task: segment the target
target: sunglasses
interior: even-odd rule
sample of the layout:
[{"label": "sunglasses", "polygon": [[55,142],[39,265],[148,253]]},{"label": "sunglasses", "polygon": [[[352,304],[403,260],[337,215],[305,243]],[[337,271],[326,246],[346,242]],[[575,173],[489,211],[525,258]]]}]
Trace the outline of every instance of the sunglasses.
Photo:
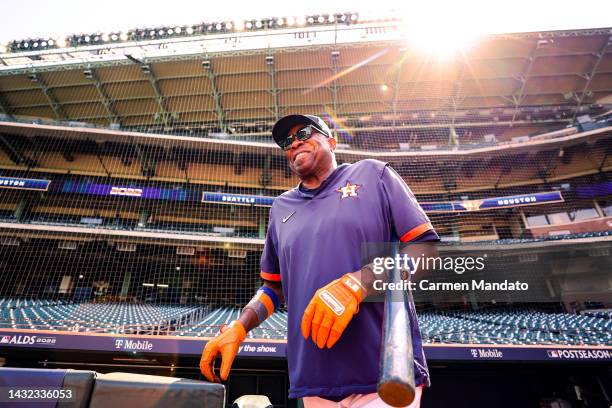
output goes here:
[{"label": "sunglasses", "polygon": [[279,142],[278,143],[281,148],[285,151],[289,151],[294,140],[294,138],[300,141],[305,141],[311,138],[316,130],[312,125],[308,125],[303,128],[297,131],[292,135],[288,135],[287,138]]}]

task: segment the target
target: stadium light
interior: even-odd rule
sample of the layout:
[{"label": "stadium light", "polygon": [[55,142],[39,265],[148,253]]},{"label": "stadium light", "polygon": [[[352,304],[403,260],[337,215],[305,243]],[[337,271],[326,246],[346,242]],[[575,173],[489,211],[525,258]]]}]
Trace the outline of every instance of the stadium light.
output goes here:
[{"label": "stadium light", "polygon": [[[461,4],[451,5],[441,15],[433,4],[422,3],[407,11],[404,17],[402,30],[408,43],[423,53],[442,58],[448,58],[467,49],[491,30],[491,21],[475,16],[468,16],[464,19],[457,18],[457,15],[463,15],[464,11]],[[422,15],[437,15],[434,19],[423,19]]]},{"label": "stadium light", "polygon": [[34,39],[20,40],[16,40],[4,45],[0,46],[0,53],[7,52],[11,52],[28,51],[33,50],[35,51],[53,48],[56,48],[57,44],[52,38],[32,38]]},{"label": "stadium light", "polygon": [[388,85],[384,84],[383,83],[380,87],[381,91],[385,92],[389,89]]},{"label": "stadium light", "polygon": [[413,45],[423,53],[430,54],[442,58],[450,57],[455,54],[464,50],[475,42],[479,36],[468,30],[455,30],[451,28],[434,29],[427,27],[413,27],[406,32],[406,40]]},{"label": "stadium light", "polygon": [[74,34],[62,39],[37,38],[12,42],[0,48],[0,52],[14,52],[46,49],[51,47],[82,46],[96,45],[111,42],[134,40],[146,40],[181,35],[191,35],[197,33],[215,33],[256,29],[281,29],[285,27],[312,25],[333,25],[339,23],[349,24],[357,22],[359,18],[358,13],[335,13],[331,14],[322,14],[282,17],[245,21],[240,20],[236,21],[204,23],[191,26],[178,26],[134,29],[124,33],[118,31],[106,33],[99,32]]}]

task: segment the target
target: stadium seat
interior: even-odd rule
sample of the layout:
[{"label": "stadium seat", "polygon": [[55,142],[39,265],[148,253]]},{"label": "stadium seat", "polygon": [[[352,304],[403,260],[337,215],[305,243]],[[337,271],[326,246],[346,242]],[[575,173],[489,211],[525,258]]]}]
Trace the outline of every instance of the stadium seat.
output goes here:
[{"label": "stadium seat", "polygon": [[96,379],[91,399],[90,408],[122,407],[138,408],[159,407],[191,407],[198,406],[214,408],[223,408],[225,404],[225,386],[218,384],[186,379],[147,375],[122,373],[111,373],[107,374],[99,374]]},{"label": "stadium seat", "polygon": [[[84,408],[88,406],[89,401],[95,378],[96,373],[92,371],[61,369],[42,369],[8,368],[0,368],[0,387],[9,387],[13,389],[22,388],[36,388],[52,390],[56,390],[63,389],[72,391],[72,398],[63,400],[58,398],[54,401],[49,401],[37,406],[45,406],[61,408],[65,407]],[[10,407],[23,407],[28,406],[29,402],[22,402],[8,403],[4,402],[1,406]]]},{"label": "stadium seat", "polygon": [[[13,388],[35,388],[51,390],[71,390],[72,398],[51,400],[36,403],[36,407],[53,408],[119,407],[142,408],[172,406],[181,407],[189,407],[198,406],[223,408],[225,403],[225,387],[221,384],[178,378],[122,373],[101,374],[92,371],[60,369],[0,368],[0,387]],[[2,407],[19,407],[32,406],[31,401],[11,403],[2,402]]]},{"label": "stadium seat", "polygon": [[[211,310],[207,307],[140,304],[104,303],[67,303],[60,301],[0,298],[0,328],[12,328],[155,335],[160,334],[182,336],[211,337],[217,334],[221,326],[228,324],[239,316],[240,308],[222,307]],[[471,311],[440,311],[419,313],[420,326],[425,342],[435,343],[484,344],[511,344],[520,345],[543,344],[578,345],[612,345],[612,311],[586,312],[582,314],[550,313],[534,310],[496,310],[479,312]],[[287,313],[282,310],[274,314],[259,326],[248,333],[248,339],[287,339]]]}]

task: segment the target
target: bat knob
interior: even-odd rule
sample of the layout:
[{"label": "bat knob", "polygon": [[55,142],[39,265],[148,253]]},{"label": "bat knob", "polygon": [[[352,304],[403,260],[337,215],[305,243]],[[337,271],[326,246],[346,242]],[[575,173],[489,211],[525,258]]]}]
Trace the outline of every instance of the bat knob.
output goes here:
[{"label": "bat knob", "polygon": [[388,405],[395,407],[405,407],[411,404],[415,397],[415,390],[412,388],[401,383],[390,381],[378,385],[378,394],[383,401]]}]

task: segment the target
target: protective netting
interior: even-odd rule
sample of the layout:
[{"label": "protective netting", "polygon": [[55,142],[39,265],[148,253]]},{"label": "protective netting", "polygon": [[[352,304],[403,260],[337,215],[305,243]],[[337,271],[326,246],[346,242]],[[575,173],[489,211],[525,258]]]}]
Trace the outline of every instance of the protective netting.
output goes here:
[{"label": "protective netting", "polygon": [[[475,291],[416,293],[425,339],[433,342],[610,344],[610,312],[578,315],[574,312],[610,307],[612,288],[609,279],[612,202],[609,178],[612,167],[610,121],[603,98],[610,94],[610,54],[604,54],[593,70],[594,80],[570,75],[590,69],[597,62],[584,50],[599,49],[608,36],[560,36],[547,44],[538,36],[508,36],[485,39],[467,53],[441,59],[396,42],[278,48],[261,51],[204,53],[181,58],[130,58],[121,64],[99,63],[83,68],[34,69],[0,75],[0,94],[5,113],[0,124],[0,328],[77,330],[148,334],[211,335],[234,317],[260,285],[259,262],[272,199],[298,183],[280,150],[271,142],[270,129],[276,119],[290,113],[316,114],[324,118],[337,135],[339,164],[373,157],[390,163],[409,185],[442,238],[441,253],[487,253],[496,276],[529,281],[536,292],[486,293]],[[281,312],[252,334],[256,337],[285,338],[285,315]]]}]

